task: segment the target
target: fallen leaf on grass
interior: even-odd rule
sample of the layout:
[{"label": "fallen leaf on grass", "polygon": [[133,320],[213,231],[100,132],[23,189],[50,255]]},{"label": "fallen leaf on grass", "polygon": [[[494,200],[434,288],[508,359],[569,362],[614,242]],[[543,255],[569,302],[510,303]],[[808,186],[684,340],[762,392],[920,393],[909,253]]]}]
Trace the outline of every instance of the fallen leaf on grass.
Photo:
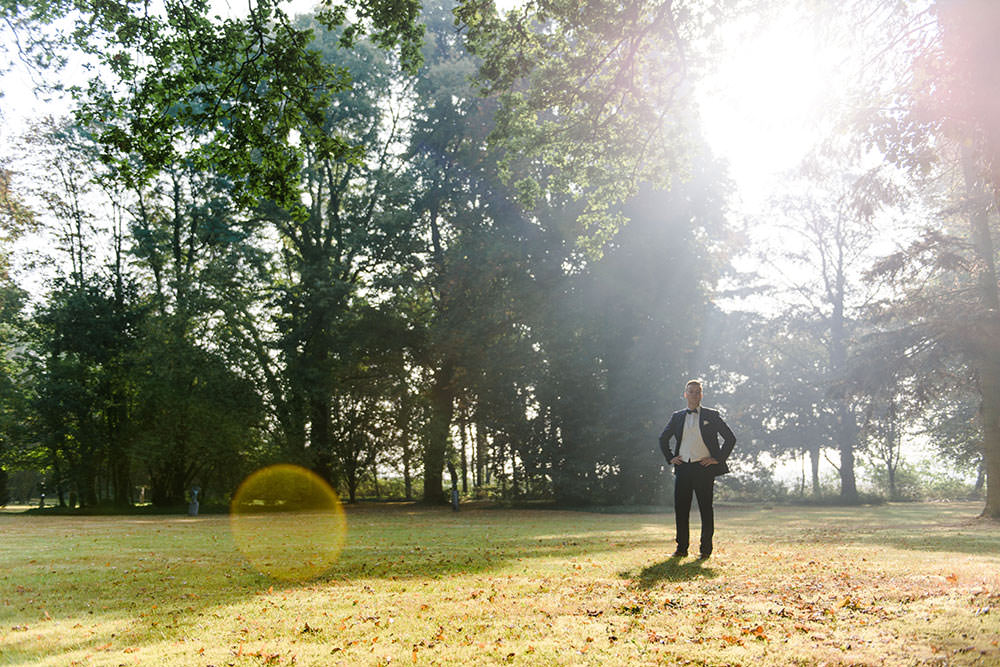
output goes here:
[{"label": "fallen leaf on grass", "polygon": [[764,631],[764,627],[759,625],[753,628],[744,628],[742,631],[743,634],[752,636],[756,639],[764,641],[769,641]]}]

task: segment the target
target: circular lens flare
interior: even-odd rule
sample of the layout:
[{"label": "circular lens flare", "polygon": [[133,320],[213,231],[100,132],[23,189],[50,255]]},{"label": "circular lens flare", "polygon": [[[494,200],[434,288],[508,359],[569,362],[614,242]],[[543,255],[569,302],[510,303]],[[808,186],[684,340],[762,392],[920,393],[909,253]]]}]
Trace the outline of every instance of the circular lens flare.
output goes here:
[{"label": "circular lens flare", "polygon": [[339,555],[346,536],[346,519],[337,494],[321,477],[303,467],[289,464],[279,464],[256,471],[242,483],[233,498],[230,508],[230,524],[235,543],[249,562],[261,572],[282,580],[305,580],[318,576],[330,568]]}]

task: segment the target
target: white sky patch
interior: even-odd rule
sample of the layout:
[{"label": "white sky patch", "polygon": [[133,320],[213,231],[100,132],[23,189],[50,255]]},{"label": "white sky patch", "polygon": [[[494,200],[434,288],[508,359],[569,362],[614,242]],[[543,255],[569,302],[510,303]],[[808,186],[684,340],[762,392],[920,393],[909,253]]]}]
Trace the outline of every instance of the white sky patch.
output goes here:
[{"label": "white sky patch", "polygon": [[700,84],[698,96],[705,136],[716,154],[726,159],[744,207],[758,210],[774,190],[783,172],[794,168],[825,130],[824,112],[836,101],[838,92],[844,89],[839,80],[845,55],[826,44],[820,43],[812,30],[789,9],[766,24],[755,14],[726,27],[723,42],[728,50],[716,55],[719,63]]}]

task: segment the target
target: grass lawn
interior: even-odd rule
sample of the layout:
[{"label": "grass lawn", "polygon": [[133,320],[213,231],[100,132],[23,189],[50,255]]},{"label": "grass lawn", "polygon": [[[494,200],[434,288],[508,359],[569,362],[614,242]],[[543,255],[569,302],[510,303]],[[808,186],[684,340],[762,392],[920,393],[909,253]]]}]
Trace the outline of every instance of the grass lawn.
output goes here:
[{"label": "grass lawn", "polygon": [[667,559],[673,548],[672,514],[634,515],[535,510],[427,509],[406,505],[349,507],[347,544],[332,570],[310,582],[288,583],[257,573],[235,548],[226,517],[58,517],[0,513],[0,664],[63,665],[124,665],[531,664],[778,664],[1000,664],[1000,525],[977,520],[978,502],[849,508],[722,506],[717,509],[716,552],[708,562]]}]

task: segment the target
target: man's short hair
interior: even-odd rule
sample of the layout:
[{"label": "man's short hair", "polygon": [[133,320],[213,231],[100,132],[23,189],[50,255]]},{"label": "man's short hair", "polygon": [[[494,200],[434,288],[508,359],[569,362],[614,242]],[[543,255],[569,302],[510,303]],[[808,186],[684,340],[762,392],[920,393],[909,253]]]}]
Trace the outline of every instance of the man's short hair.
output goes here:
[{"label": "man's short hair", "polygon": [[698,387],[698,388],[703,390],[702,380],[698,379],[691,379],[685,384],[685,388],[686,390],[688,386],[693,385],[699,386]]}]

